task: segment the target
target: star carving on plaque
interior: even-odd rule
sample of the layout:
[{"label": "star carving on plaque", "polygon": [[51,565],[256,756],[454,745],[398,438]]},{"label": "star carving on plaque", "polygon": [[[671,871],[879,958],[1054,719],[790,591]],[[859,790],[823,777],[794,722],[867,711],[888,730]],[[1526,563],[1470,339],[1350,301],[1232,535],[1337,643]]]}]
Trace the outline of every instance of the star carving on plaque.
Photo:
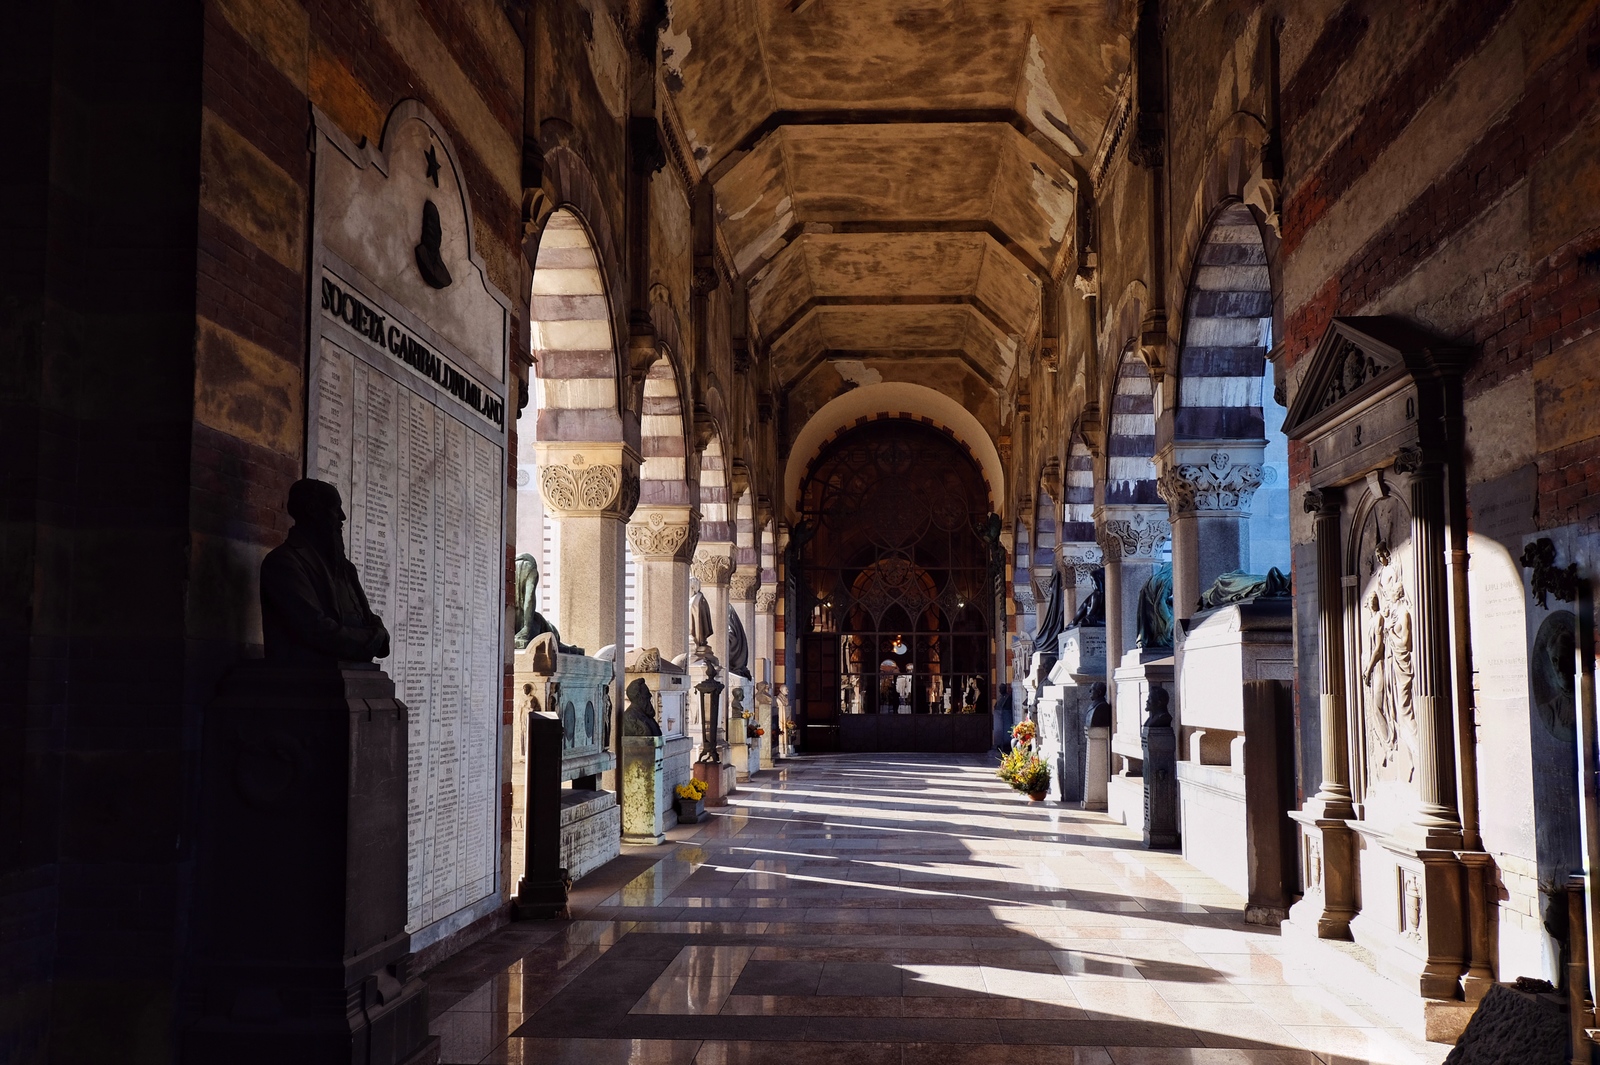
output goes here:
[{"label": "star carving on plaque", "polygon": [[439,188],[439,174],[441,166],[434,146],[430,145],[425,154],[426,166],[426,177],[431,180],[435,188]]}]

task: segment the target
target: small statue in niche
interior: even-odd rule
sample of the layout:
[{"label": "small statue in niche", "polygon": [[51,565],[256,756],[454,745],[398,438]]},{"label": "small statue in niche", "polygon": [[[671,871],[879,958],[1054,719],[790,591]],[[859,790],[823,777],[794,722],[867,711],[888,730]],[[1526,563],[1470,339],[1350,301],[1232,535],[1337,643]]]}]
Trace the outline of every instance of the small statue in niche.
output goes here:
[{"label": "small statue in niche", "polygon": [[1094,588],[1080,603],[1071,621],[1072,626],[1105,626],[1105,596],[1104,589],[1105,573],[1103,565],[1091,569],[1090,575]]},{"label": "small statue in niche", "polygon": [[1292,590],[1289,578],[1274,566],[1266,575],[1249,574],[1243,571],[1234,571],[1220,575],[1209,589],[1202,594],[1197,605],[1197,610],[1205,610],[1224,605],[1261,599],[1279,599],[1292,597]]},{"label": "small statue in niche", "polygon": [[266,658],[278,664],[293,666],[332,666],[341,661],[367,662],[390,655],[390,636],[381,619],[371,610],[355,567],[346,557],[342,529],[346,517],[338,491],[332,484],[304,478],[290,486],[286,508],[295,522],[284,542],[265,556],[260,571],[260,597]]},{"label": "small statue in niche", "polygon": [[514,612],[514,648],[524,650],[538,637],[546,633],[552,634],[556,640],[559,653],[583,655],[584,648],[561,643],[559,631],[536,609],[536,596],[540,576],[536,560],[532,554],[523,553],[515,557]]},{"label": "small statue in niche", "polygon": [[641,678],[633,681],[626,690],[628,706],[623,715],[623,733],[624,737],[645,736],[662,736],[662,730],[657,720],[651,691],[647,682]]},{"label": "small statue in niche", "polygon": [[748,660],[748,643],[745,630],[737,613],[730,604],[727,614],[728,645],[727,650],[727,673],[731,676],[738,676],[747,679],[751,678]]},{"label": "small statue in niche", "polygon": [[1382,752],[1380,766],[1387,767],[1398,762],[1402,746],[1411,759],[1407,780],[1415,777],[1415,717],[1413,698],[1414,668],[1412,657],[1412,616],[1401,577],[1387,545],[1380,541],[1375,552],[1379,568],[1377,585],[1364,601],[1367,613],[1364,635],[1366,649],[1362,662],[1362,679],[1366,689],[1371,722]]},{"label": "small statue in niche", "polygon": [[689,601],[690,633],[693,644],[693,658],[703,659],[711,653],[709,642],[714,633],[711,612],[698,580],[691,579],[691,595]]},{"label": "small statue in niche", "polygon": [[1136,647],[1146,650],[1170,649],[1173,645],[1172,568],[1170,562],[1157,566],[1140,591],[1137,616]]}]

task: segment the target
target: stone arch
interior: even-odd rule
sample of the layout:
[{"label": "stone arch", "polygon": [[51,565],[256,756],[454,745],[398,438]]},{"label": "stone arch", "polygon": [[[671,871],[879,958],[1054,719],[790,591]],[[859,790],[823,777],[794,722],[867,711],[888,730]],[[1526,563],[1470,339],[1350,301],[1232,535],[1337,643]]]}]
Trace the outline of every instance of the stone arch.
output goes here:
[{"label": "stone arch", "polygon": [[1174,441],[1262,439],[1262,381],[1271,334],[1272,296],[1266,252],[1258,226],[1248,206],[1234,200],[1216,213],[1196,254],[1189,287],[1178,366],[1178,386],[1172,430]]},{"label": "stone arch", "polygon": [[1154,461],[1155,449],[1155,400],[1153,382],[1144,360],[1133,350],[1127,350],[1120,360],[1113,383],[1106,447],[1106,471],[1101,502],[1107,505],[1160,505]]},{"label": "stone arch", "polygon": [[798,520],[799,490],[814,460],[829,443],[851,427],[881,417],[908,417],[937,425],[965,446],[976,460],[990,492],[991,504],[998,508],[1006,506],[1004,467],[993,439],[969,410],[943,393],[925,386],[898,382],[887,382],[853,388],[823,405],[800,430],[789,447],[784,469],[784,506],[791,522]]},{"label": "stone arch", "polygon": [[534,436],[540,443],[559,442],[613,441],[623,439],[617,348],[605,278],[588,228],[576,211],[564,207],[554,211],[543,228],[534,262],[530,308],[530,349],[535,366],[537,413]]}]

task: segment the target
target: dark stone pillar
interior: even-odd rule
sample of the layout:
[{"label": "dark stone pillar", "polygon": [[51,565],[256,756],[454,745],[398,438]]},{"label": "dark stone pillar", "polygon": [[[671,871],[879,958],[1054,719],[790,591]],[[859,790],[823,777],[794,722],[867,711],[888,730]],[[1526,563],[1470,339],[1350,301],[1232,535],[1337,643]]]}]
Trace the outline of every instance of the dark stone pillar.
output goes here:
[{"label": "dark stone pillar", "polygon": [[1141,731],[1143,759],[1144,803],[1143,842],[1148,848],[1166,848],[1178,846],[1180,841],[1177,822],[1178,790],[1176,771],[1176,741],[1169,705],[1169,694],[1161,685],[1152,684],[1146,708],[1147,715]]},{"label": "dark stone pillar", "polygon": [[185,1034],[182,1060],[200,1065],[224,1061],[246,1065],[288,1062],[418,1065],[438,1060],[438,1040],[428,1034],[426,989],[411,973],[407,921],[407,713],[389,677],[374,665],[295,669],[252,660],[233,669],[208,710],[204,734],[200,897],[189,995],[193,1018]]}]

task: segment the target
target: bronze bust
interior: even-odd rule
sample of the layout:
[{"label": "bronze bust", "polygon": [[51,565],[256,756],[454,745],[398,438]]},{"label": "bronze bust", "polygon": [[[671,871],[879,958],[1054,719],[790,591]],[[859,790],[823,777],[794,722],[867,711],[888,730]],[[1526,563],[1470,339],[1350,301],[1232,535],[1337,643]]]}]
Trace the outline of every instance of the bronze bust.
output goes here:
[{"label": "bronze bust", "polygon": [[295,523],[284,542],[263,559],[260,575],[260,596],[266,659],[285,666],[332,666],[341,661],[366,662],[390,655],[390,636],[381,619],[370,608],[355,567],[346,557],[342,532],[345,515],[337,488],[324,482],[305,478],[291,485],[286,508]]}]

